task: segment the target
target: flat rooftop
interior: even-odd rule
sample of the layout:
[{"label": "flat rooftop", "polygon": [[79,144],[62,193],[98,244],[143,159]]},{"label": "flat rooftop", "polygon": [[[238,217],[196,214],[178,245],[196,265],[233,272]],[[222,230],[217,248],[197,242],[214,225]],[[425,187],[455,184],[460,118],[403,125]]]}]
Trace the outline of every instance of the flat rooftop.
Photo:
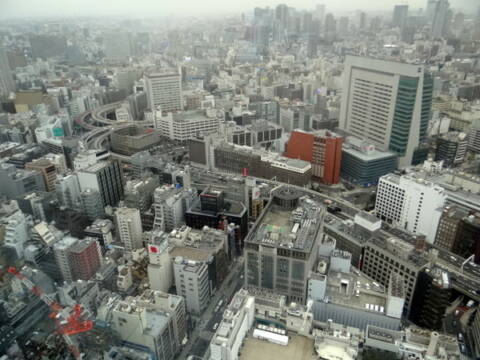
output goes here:
[{"label": "flat rooftop", "polygon": [[301,197],[295,210],[287,210],[276,204],[271,202],[265,211],[263,216],[247,241],[253,242],[268,246],[283,247],[291,250],[309,252],[314,242],[321,223],[321,205],[306,197]]},{"label": "flat rooftop", "polygon": [[253,338],[250,336],[245,339],[245,344],[240,350],[241,355],[239,356],[239,360],[314,360],[318,359],[314,351],[314,343],[313,339],[310,339],[303,336],[296,335],[291,337],[287,346],[278,345],[266,341]]},{"label": "flat rooftop", "polygon": [[202,262],[207,262],[210,257],[211,257],[211,252],[207,251],[208,250],[199,249],[188,247],[174,247],[169,254],[171,258],[175,258],[178,256],[180,256],[185,259],[197,261]]},{"label": "flat rooftop", "polygon": [[378,313],[384,313],[386,306],[386,296],[385,288],[380,284],[375,282],[360,272],[356,273],[352,270],[349,274],[330,271],[327,279],[327,288],[326,295],[331,303],[337,304],[345,306]]}]

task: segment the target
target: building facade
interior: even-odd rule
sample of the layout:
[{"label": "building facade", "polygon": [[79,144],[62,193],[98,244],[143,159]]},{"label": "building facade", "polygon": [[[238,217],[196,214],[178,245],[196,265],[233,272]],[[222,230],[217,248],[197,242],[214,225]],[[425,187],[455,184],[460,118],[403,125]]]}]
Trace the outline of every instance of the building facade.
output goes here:
[{"label": "building facade", "polygon": [[399,156],[399,165],[403,167],[421,162],[426,155],[419,146],[426,137],[431,105],[433,81],[430,75],[425,73],[423,66],[379,60],[370,58],[347,56],[345,62],[343,95],[340,112],[339,127],[353,135],[372,143],[383,151],[393,151]]},{"label": "building facade", "polygon": [[160,107],[161,112],[166,112],[179,111],[183,109],[183,101],[182,92],[181,75],[177,72],[164,73],[160,72],[150,72],[145,75],[145,80],[148,104],[149,108],[155,111]]},{"label": "building facade", "polygon": [[426,236],[428,242],[433,243],[436,235],[438,225],[446,199],[446,195],[443,188],[433,183],[420,178],[406,175],[401,176],[392,174],[381,177],[378,186],[375,207],[375,212],[378,217],[387,222],[404,228],[416,234],[422,234]]},{"label": "building facade", "polygon": [[340,180],[340,173],[342,157],[342,151],[343,137],[329,131],[318,131],[311,133],[296,130],[291,132],[290,138],[286,148],[285,156],[294,159],[299,159],[310,162],[312,167],[312,178],[319,180],[323,183],[328,184],[337,184]]}]

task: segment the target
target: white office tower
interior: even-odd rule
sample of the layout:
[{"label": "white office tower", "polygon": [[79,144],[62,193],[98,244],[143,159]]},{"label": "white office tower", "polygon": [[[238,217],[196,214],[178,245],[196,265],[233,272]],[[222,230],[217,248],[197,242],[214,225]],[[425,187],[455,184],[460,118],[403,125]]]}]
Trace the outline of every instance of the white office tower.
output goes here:
[{"label": "white office tower", "polygon": [[400,176],[395,174],[389,174],[381,177],[378,184],[375,210],[376,216],[391,224],[404,228],[412,233],[425,235],[427,242],[433,243],[435,238],[437,228],[446,198],[446,195],[443,188],[429,181],[409,175]]},{"label": "white office tower", "polygon": [[140,215],[140,211],[137,209],[122,207],[117,210],[115,214],[118,231],[121,241],[124,245],[126,251],[130,252],[134,250],[138,249],[142,247],[142,225]]},{"label": "white office tower", "polygon": [[167,112],[182,110],[183,106],[181,75],[178,71],[172,71],[170,72],[147,72],[145,75],[145,81],[147,94],[148,106],[153,110],[160,106],[162,111]]},{"label": "white office tower", "polygon": [[166,292],[170,289],[173,283],[172,261],[169,255],[169,246],[167,234],[160,231],[152,233],[152,237],[148,247],[149,264],[147,269],[148,273],[148,278],[151,289]]},{"label": "white office tower", "polygon": [[15,91],[15,84],[9,64],[7,55],[4,49],[0,47],[0,96],[5,95],[3,96],[8,96],[10,93]]},{"label": "white office tower", "polygon": [[428,148],[419,146],[427,136],[428,124],[430,117],[433,83],[432,77],[424,72],[424,66],[353,56],[346,56],[344,72],[344,86],[342,90],[342,99],[340,111],[339,127],[349,133],[374,144],[378,148],[383,151],[391,151],[399,155],[399,167],[422,163],[428,153]]},{"label": "white office tower", "polygon": [[12,214],[7,217],[3,219],[4,233],[4,246],[6,247],[13,248],[16,252],[18,258],[23,258],[24,245],[29,238],[29,225],[27,219],[23,213],[19,210]]},{"label": "white office tower", "polygon": [[197,316],[201,315],[208,305],[210,300],[210,287],[208,269],[208,265],[203,262],[188,260],[186,260],[179,256],[174,259],[173,264],[175,283],[177,294],[183,296],[186,300],[186,306],[188,312]]}]

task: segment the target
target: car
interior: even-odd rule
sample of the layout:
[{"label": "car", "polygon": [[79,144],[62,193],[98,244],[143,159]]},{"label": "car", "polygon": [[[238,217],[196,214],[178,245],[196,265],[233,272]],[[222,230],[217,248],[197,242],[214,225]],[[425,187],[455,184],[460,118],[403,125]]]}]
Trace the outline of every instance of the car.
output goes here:
[{"label": "car", "polygon": [[466,353],[466,348],[464,344],[461,344],[459,345],[460,351],[463,355],[464,354]]},{"label": "car", "polygon": [[219,323],[215,323],[213,327],[213,330],[216,330],[218,327]]},{"label": "car", "polygon": [[459,341],[462,342],[463,342],[464,338],[463,334],[462,333],[458,333],[458,335],[457,336]]}]

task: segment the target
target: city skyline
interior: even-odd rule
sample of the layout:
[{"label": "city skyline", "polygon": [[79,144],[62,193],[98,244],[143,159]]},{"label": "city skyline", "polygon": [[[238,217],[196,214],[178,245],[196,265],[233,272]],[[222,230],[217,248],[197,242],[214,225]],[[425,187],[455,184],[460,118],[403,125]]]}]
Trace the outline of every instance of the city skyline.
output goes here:
[{"label": "city skyline", "polygon": [[[288,0],[281,2],[274,0],[247,0],[235,5],[219,0],[207,0],[196,6],[189,0],[182,0],[165,4],[164,2],[158,3],[152,0],[142,0],[133,2],[129,0],[109,1],[100,2],[93,0],[71,0],[67,1],[55,0],[48,0],[49,6],[47,6],[40,0],[27,0],[19,2],[14,0],[3,0],[1,18],[36,17],[81,16],[125,16],[129,17],[144,16],[148,17],[179,16],[202,16],[250,12],[255,7],[274,7],[282,3],[298,9],[313,10],[317,4],[324,4],[329,12],[354,12],[358,10],[380,12],[391,11],[395,5],[406,4],[413,10],[426,9],[427,0],[373,0],[362,2],[355,1],[354,6],[350,0],[341,0],[337,1],[331,0],[318,1],[312,0]],[[450,0],[450,5],[454,8],[474,14],[478,9],[479,4],[472,0]]]}]

